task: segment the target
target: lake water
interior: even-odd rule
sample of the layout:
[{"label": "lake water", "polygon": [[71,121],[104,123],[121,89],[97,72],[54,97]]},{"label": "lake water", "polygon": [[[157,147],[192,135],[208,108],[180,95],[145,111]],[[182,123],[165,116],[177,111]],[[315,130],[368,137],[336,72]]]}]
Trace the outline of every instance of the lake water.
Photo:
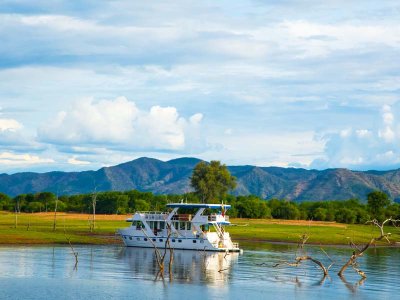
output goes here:
[{"label": "lake water", "polygon": [[[269,245],[266,250],[258,251],[245,250],[243,254],[206,253],[193,251],[175,251],[172,281],[168,275],[168,266],[166,266],[165,278],[155,278],[158,268],[153,249],[127,248],[116,246],[77,246],[75,250],[79,253],[79,262],[76,270],[74,257],[69,247],[0,247],[0,299],[142,299],[321,299],[400,299],[400,248],[371,248],[367,255],[359,259],[360,268],[367,273],[368,278],[360,283],[360,277],[351,268],[346,271],[346,280],[341,280],[336,274],[341,264],[350,256],[351,250],[347,248],[324,248],[336,263],[330,270],[330,277],[323,279],[321,271],[314,264],[306,262],[299,267],[272,267],[277,261],[294,259],[296,247],[288,245]],[[331,261],[316,247],[307,247],[307,253],[329,265]]]}]

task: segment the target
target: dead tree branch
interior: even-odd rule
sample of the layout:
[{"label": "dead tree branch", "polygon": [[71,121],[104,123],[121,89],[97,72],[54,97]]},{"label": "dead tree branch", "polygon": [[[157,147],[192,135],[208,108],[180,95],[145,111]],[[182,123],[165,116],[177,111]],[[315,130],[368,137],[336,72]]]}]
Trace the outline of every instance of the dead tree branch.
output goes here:
[{"label": "dead tree branch", "polygon": [[[273,267],[277,267],[281,265],[285,265],[293,267],[297,267],[300,266],[303,261],[307,260],[311,261],[317,265],[319,266],[319,267],[323,272],[324,276],[327,276],[329,272],[330,267],[332,266],[334,262],[333,261],[326,252],[326,251],[321,248],[321,250],[331,261],[332,262],[328,268],[326,268],[322,262],[308,255],[303,251],[302,250],[303,254],[304,255],[298,256],[297,251],[296,249],[296,257],[294,261],[295,262],[290,262],[284,261],[280,263],[276,263]],[[300,240],[298,244],[298,249],[304,249],[304,246],[309,238],[309,234],[302,234],[304,235],[300,236]]]},{"label": "dead tree branch", "polygon": [[389,244],[390,242],[389,237],[392,233],[384,233],[384,225],[390,222],[395,225],[400,221],[400,220],[396,220],[391,218],[389,218],[380,223],[376,219],[366,222],[366,224],[371,224],[379,228],[380,232],[380,235],[371,239],[364,247],[360,248],[351,241],[350,246],[355,249],[352,254],[348,261],[344,264],[338,273],[338,276],[342,277],[347,268],[350,266],[363,278],[366,278],[366,274],[361,270],[358,267],[357,263],[357,259],[362,256],[367,249],[378,241],[385,239]]}]

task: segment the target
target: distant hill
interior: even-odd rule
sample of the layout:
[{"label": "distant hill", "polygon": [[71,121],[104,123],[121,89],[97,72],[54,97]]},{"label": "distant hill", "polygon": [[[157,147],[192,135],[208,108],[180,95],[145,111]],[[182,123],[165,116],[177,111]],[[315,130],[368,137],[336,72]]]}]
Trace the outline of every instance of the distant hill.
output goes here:
[{"label": "distant hill", "polygon": [[[0,174],[0,192],[13,196],[24,193],[33,193],[43,191],[59,192],[59,194],[91,193],[96,185],[98,191],[123,190],[137,189],[143,191],[151,191],[158,194],[167,193],[178,194],[190,191],[189,178],[195,165],[202,160],[194,158],[180,158],[164,162],[156,159],[144,157],[115,166],[102,168],[96,171],[35,173],[29,172],[11,174]],[[346,169],[308,170],[295,168],[261,167],[246,165],[244,166],[229,166],[230,173],[237,177],[238,187],[232,192],[237,195],[245,195],[254,194],[266,199],[275,198],[284,198],[296,201],[339,200],[354,198],[365,200],[368,193],[373,190],[378,189],[386,192],[396,201],[400,201],[400,170],[384,171],[353,171]]]}]

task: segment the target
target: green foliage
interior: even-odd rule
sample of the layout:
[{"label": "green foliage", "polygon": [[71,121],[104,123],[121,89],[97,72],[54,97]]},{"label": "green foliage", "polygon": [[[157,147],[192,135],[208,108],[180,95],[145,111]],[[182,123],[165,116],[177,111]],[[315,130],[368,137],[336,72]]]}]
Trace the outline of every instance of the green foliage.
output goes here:
[{"label": "green foliage", "polygon": [[255,196],[238,196],[234,202],[231,198],[229,202],[234,206],[232,213],[228,211],[229,215],[234,216],[246,218],[271,218],[271,209],[267,206],[266,201],[262,200]]},{"label": "green foliage", "polygon": [[328,211],[327,209],[322,207],[318,207],[314,212],[313,214],[314,220],[325,221],[326,221],[327,217]]},{"label": "green foliage", "polygon": [[295,220],[300,219],[301,213],[298,207],[295,203],[288,201],[283,200],[281,201],[274,199],[276,200],[271,200],[270,205],[272,205],[271,209],[271,213],[273,218],[284,219],[288,219]]},{"label": "green foliage", "polygon": [[390,204],[390,200],[387,194],[381,191],[374,191],[370,193],[369,193],[367,197],[368,208],[372,215],[372,217],[377,219],[381,221],[385,218],[385,208]]},{"label": "green foliage", "polygon": [[42,211],[43,205],[42,203],[37,201],[33,201],[33,202],[28,203],[25,209],[23,210],[26,212],[38,212]]},{"label": "green foliage", "polygon": [[[226,195],[223,199],[224,203],[230,204],[231,208],[227,213],[232,217],[262,219],[268,218],[313,220],[320,221],[333,221],[351,224],[355,223],[362,224],[375,217],[380,219],[392,217],[400,220],[400,203],[391,203],[384,193],[373,192],[369,196],[369,204],[363,204],[357,199],[351,199],[344,201],[333,201],[303,202],[299,203],[277,199],[265,200],[253,195],[243,196]],[[97,201],[96,212],[104,214],[121,214],[132,213],[136,211],[165,211],[167,202],[179,202],[183,200],[190,203],[199,203],[199,196],[196,192],[183,195],[155,195],[150,192],[144,192],[133,190],[124,192],[114,191],[97,193]],[[0,210],[30,212],[54,211],[56,197],[53,193],[43,192],[44,193],[18,195],[12,199],[6,195],[0,193]],[[92,213],[92,194],[83,194],[81,195],[64,195],[59,197],[57,210],[67,212]]]},{"label": "green foliage", "polygon": [[[35,200],[33,201],[37,201],[43,204],[44,208],[44,211],[48,211],[49,209],[50,204],[56,200],[56,195],[50,192],[42,192],[35,195],[32,195]],[[32,202],[28,199],[27,200],[28,202]]]},{"label": "green foliage", "polygon": [[0,210],[12,210],[13,204],[11,202],[11,198],[7,195],[3,193],[0,193]]},{"label": "green foliage", "polygon": [[192,174],[191,181],[191,185],[195,190],[195,192],[199,197],[203,203],[210,203],[224,198],[228,190],[234,189],[236,186],[236,178],[232,176],[225,165],[221,165],[220,161],[211,161],[209,164],[205,162],[201,162],[195,166]]}]

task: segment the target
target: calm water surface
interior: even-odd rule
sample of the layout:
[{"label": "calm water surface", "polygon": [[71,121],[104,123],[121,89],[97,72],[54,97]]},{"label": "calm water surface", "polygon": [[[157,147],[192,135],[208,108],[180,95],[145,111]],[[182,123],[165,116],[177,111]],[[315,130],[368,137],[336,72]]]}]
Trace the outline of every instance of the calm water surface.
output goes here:
[{"label": "calm water surface", "polygon": [[[0,247],[0,299],[146,299],[319,299],[400,299],[400,248],[376,248],[370,250],[367,255],[359,260],[361,269],[367,273],[368,278],[362,282],[352,269],[348,269],[345,280],[341,280],[336,274],[340,265],[347,259],[351,251],[346,248],[324,248],[337,263],[330,270],[331,277],[323,279],[321,271],[311,263],[305,263],[298,268],[290,267],[272,268],[277,261],[294,259],[296,247],[285,245],[270,245],[266,251],[245,251],[243,255],[234,254],[206,253],[191,251],[175,251],[174,260],[173,276],[171,281],[166,271],[165,279],[155,278],[158,269],[153,249],[126,248],[113,246],[82,246],[76,247],[79,257],[78,268],[74,269],[75,260],[69,247]],[[329,265],[331,261],[316,247],[308,247],[307,253]]]}]

